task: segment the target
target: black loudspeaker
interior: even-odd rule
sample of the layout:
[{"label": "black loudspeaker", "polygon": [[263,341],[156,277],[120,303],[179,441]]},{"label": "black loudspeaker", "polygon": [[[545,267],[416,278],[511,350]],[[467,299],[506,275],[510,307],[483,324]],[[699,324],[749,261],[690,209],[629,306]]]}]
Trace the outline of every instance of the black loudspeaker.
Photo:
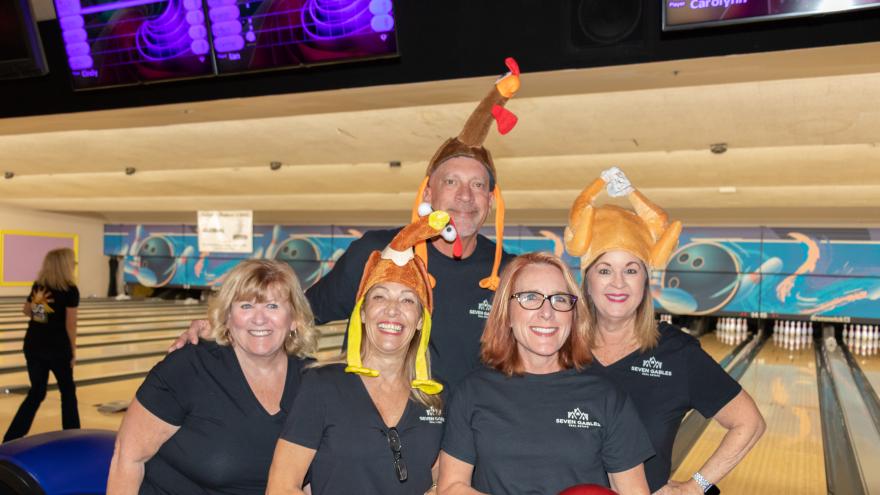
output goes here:
[{"label": "black loudspeaker", "polygon": [[644,37],[643,20],[645,16],[643,10],[643,0],[570,0],[571,41],[574,48],[593,48],[619,44],[638,43],[642,41]]}]

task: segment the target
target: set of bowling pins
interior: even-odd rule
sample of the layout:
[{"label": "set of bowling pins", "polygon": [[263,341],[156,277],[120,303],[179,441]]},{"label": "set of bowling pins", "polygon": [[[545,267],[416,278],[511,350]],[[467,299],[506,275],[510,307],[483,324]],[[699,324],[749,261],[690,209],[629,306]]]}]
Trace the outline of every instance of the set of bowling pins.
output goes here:
[{"label": "set of bowling pins", "polygon": [[659,321],[661,322],[665,322],[669,324],[672,324],[672,315],[670,314],[660,314],[659,317]]},{"label": "set of bowling pins", "polygon": [[716,331],[716,338],[723,343],[729,345],[737,345],[749,337],[747,320],[744,318],[732,318],[727,317],[718,319]]},{"label": "set of bowling pins", "polygon": [[775,320],[773,328],[773,341],[776,346],[789,350],[800,350],[813,346],[813,328],[811,322],[803,321]]},{"label": "set of bowling pins", "polygon": [[880,347],[880,329],[877,325],[845,324],[843,331],[843,337],[844,341],[852,352],[857,355],[866,356],[877,354]]}]

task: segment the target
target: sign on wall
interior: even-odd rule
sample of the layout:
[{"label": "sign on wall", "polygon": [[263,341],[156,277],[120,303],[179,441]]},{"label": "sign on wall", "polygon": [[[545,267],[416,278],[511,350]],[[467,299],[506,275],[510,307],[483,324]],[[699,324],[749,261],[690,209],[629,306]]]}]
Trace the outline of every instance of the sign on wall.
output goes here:
[{"label": "sign on wall", "polygon": [[253,249],[253,214],[252,210],[220,211],[198,211],[198,246],[200,252],[229,253],[251,253]]},{"label": "sign on wall", "polygon": [[0,232],[0,286],[29,286],[36,278],[42,265],[43,258],[50,250],[58,248],[71,248],[78,259],[78,236],[74,234],[5,230]]}]

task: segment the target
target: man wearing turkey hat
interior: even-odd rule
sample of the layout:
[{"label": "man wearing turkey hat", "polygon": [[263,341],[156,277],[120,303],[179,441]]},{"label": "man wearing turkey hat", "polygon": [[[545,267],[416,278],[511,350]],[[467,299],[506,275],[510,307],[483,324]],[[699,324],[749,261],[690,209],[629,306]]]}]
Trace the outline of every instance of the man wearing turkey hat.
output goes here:
[{"label": "man wearing turkey hat", "polygon": [[[450,214],[461,241],[460,249],[439,237],[416,245],[415,251],[428,268],[438,309],[434,316],[434,333],[430,349],[435,375],[446,384],[454,384],[479,365],[479,342],[494,290],[497,286],[499,269],[511,257],[502,250],[504,206],[491,153],[482,146],[494,119],[501,134],[509,133],[517,119],[503,107],[519,88],[519,70],[514,59],[508,58],[505,62],[510,71],[498,80],[472,113],[458,136],[448,139],[438,150],[429,163],[412,212],[413,220],[434,210],[445,210]],[[344,319],[351,314],[361,272],[371,252],[385,246],[400,229],[370,231],[352,243],[330,272],[309,289],[306,294],[319,324]],[[496,211],[496,243],[478,233],[494,204]]]}]

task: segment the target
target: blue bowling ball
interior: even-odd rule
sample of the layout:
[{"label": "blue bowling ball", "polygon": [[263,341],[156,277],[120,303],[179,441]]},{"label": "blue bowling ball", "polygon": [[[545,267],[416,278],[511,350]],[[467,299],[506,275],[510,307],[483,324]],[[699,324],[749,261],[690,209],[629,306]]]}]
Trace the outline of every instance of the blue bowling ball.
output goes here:
[{"label": "blue bowling ball", "polygon": [[159,235],[151,235],[142,241],[138,247],[137,254],[140,258],[140,270],[149,272],[143,277],[138,277],[140,282],[144,285],[151,286],[163,286],[169,283],[173,277],[176,270],[176,262],[173,246],[169,240],[163,236]]},{"label": "blue bowling ball", "polygon": [[34,494],[65,495],[104,494],[116,435],[113,431],[72,429],[29,436],[0,445],[0,493],[7,495],[30,495]]},{"label": "blue bowling ball", "polygon": [[293,237],[283,242],[276,250],[274,256],[275,259],[286,262],[295,272],[303,287],[306,288],[313,284],[320,276],[321,262],[320,251],[317,245],[309,239],[304,237]]},{"label": "blue bowling ball", "polygon": [[734,253],[720,244],[702,241],[698,241],[679,248],[670,258],[662,278],[661,285],[662,289],[673,289],[687,293],[692,297],[697,306],[692,310],[693,314],[709,314],[720,310],[735,296],[739,283],[740,261]]}]

